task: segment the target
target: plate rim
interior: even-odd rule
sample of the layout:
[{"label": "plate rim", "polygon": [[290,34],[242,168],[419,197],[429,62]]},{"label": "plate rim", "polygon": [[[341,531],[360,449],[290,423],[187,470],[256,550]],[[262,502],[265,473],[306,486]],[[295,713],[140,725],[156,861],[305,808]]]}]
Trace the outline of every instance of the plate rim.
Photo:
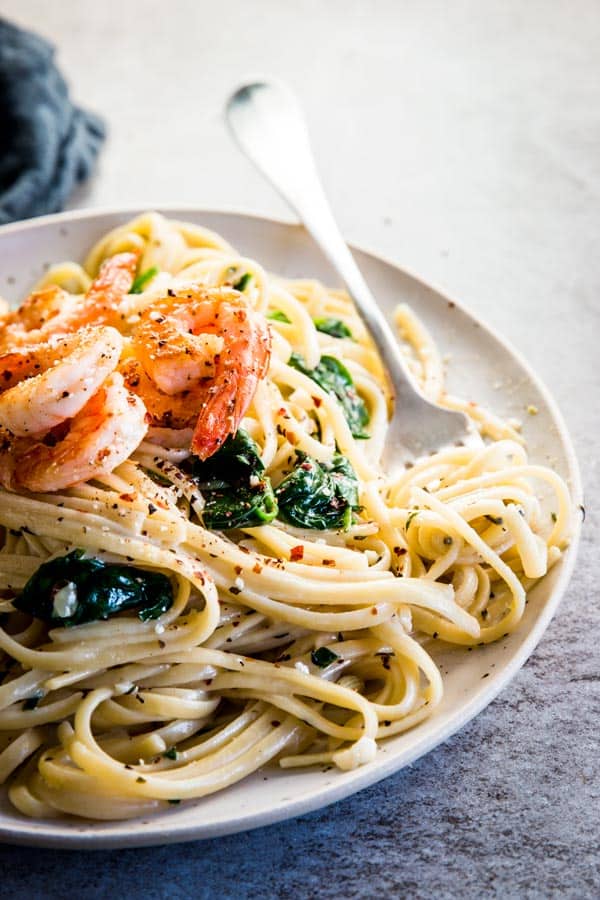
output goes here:
[{"label": "plate rim", "polygon": [[[533,653],[555,614],[571,578],[577,557],[582,525],[581,517],[576,514],[570,544],[563,557],[559,576],[548,598],[519,647],[504,666],[467,702],[461,704],[442,728],[422,737],[399,760],[394,757],[379,759],[376,765],[361,767],[352,773],[355,777],[311,791],[306,796],[292,799],[272,810],[246,813],[236,819],[205,826],[201,823],[178,825],[166,818],[175,814],[168,811],[151,819],[157,825],[142,832],[126,831],[131,819],[120,822],[122,832],[94,834],[87,821],[67,832],[56,832],[51,826],[58,820],[47,820],[50,829],[40,828],[37,820],[23,819],[23,825],[16,830],[0,821],[0,841],[15,845],[70,849],[106,849],[120,847],[140,847],[208,839],[255,829],[290,819],[324,808],[376,783],[408,766],[447,740],[490,704],[511,681]],[[490,337],[514,360],[541,395],[556,429],[556,439],[564,452],[568,482],[575,506],[583,504],[582,480],[573,442],[558,405],[550,391],[518,349],[490,325],[444,289],[389,257],[362,244],[349,243],[351,249],[391,268],[455,306]],[[77,222],[104,216],[136,215],[150,210],[172,216],[182,214],[230,216],[305,231],[297,220],[251,210],[229,207],[216,208],[176,202],[167,204],[132,204],[75,209],[0,225],[0,244],[3,237],[43,226]]]}]

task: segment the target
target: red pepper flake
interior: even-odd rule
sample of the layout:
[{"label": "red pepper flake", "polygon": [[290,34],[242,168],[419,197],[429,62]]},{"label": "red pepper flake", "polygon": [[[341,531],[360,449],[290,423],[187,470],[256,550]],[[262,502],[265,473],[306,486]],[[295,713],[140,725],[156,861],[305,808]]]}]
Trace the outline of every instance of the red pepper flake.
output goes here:
[{"label": "red pepper flake", "polygon": [[281,724],[282,723],[278,720],[273,720],[272,719],[271,724],[273,727],[279,727]]},{"label": "red pepper flake", "polygon": [[238,565],[237,564],[234,568],[234,570],[237,575],[241,575],[243,570],[242,571],[242,567]]},{"label": "red pepper flake", "polygon": [[304,553],[304,548],[301,544],[291,548],[290,555],[290,560],[295,562],[303,559]]},{"label": "red pepper flake", "polygon": [[378,615],[378,611],[377,607],[372,607],[371,610],[371,614],[374,615]]},{"label": "red pepper flake", "polygon": [[316,408],[319,408],[322,404],[322,400],[320,397],[316,396],[312,396],[312,399],[314,404]]},{"label": "red pepper flake", "polygon": [[134,493],[124,493],[119,495],[120,499],[127,502],[133,502],[136,498],[137,495]]},{"label": "red pepper flake", "polygon": [[406,554],[407,550],[404,548],[397,546],[393,548],[393,551],[395,555],[400,556]]},{"label": "red pepper flake", "polygon": [[321,563],[325,566],[335,566],[335,560],[329,559],[323,559]]},{"label": "red pepper flake", "polygon": [[252,571],[256,574],[261,574],[262,572],[262,566],[257,562],[253,567]]}]

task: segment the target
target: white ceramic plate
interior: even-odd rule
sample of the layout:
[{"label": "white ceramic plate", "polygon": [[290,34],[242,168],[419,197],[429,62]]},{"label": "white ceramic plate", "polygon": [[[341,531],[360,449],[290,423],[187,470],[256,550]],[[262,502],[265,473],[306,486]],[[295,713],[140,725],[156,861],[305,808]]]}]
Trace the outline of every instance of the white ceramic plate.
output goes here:
[{"label": "white ceramic plate", "polygon": [[[533,651],[554,613],[574,565],[578,534],[559,565],[535,588],[518,631],[506,639],[473,652],[451,651],[443,660],[445,696],[434,716],[408,733],[383,742],[375,762],[345,774],[334,770],[262,771],[223,792],[149,818],[123,822],[87,822],[75,819],[35,821],[19,816],[4,799],[0,804],[0,841],[55,847],[100,848],[149,845],[211,837],[244,830],[300,815],[339,800],[399,770],[440,744],[478,713],[505,687]],[[501,415],[522,417],[527,403],[539,408],[537,417],[526,416],[524,431],[532,460],[550,465],[569,481],[576,504],[580,502],[580,479],[572,445],[560,415],[551,397],[515,351],[466,311],[414,277],[371,254],[357,250],[356,257],[374,293],[388,313],[401,300],[409,302],[428,325],[442,350],[450,352],[449,384],[453,393],[478,400]],[[139,209],[100,212],[92,210],[52,216],[0,228],[0,295],[15,301],[22,297],[50,263],[65,259],[81,260],[99,236],[138,213]],[[177,208],[160,210],[167,215],[202,224],[219,232],[245,255],[256,258],[269,269],[287,276],[313,276],[335,285],[338,280],[301,227],[248,215]]]}]

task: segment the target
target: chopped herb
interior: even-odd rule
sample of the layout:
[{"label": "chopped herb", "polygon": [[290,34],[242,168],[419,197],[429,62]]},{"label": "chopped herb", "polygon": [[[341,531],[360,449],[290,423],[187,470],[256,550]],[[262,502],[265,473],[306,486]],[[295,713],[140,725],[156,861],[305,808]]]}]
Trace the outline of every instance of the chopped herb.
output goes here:
[{"label": "chopped herb", "polygon": [[129,292],[131,294],[140,294],[154,278],[158,273],[159,271],[157,267],[153,266],[138,275],[133,282]]},{"label": "chopped herb", "polygon": [[409,531],[408,530],[413,520],[416,516],[418,514],[419,510],[415,510],[410,512],[407,518],[406,524],[405,527],[405,531]]},{"label": "chopped herb", "polygon": [[350,462],[342,454],[336,454],[330,463],[321,463],[313,458],[297,452],[299,464],[276,488],[275,495],[279,505],[279,517],[291,525],[318,530],[337,529],[347,530],[353,522],[353,513],[360,509],[358,502],[358,481]]},{"label": "chopped herb", "polygon": [[557,514],[554,512],[551,513],[551,518],[554,523],[556,523],[557,519]]},{"label": "chopped herb", "polygon": [[336,338],[353,338],[352,332],[342,320],[336,318],[326,317],[314,319],[314,323],[317,330]]},{"label": "chopped herb", "polygon": [[178,756],[177,750],[173,747],[163,753],[163,757],[173,760],[176,760]]},{"label": "chopped herb", "polygon": [[289,318],[286,313],[281,310],[275,310],[266,314],[268,315],[265,317],[270,320],[282,322],[287,324],[291,324],[291,320]]},{"label": "chopped herb", "polygon": [[339,655],[334,652],[327,647],[324,646],[312,651],[310,655],[312,663],[320,668],[325,668],[340,658]]},{"label": "chopped herb", "polygon": [[259,525],[270,522],[277,514],[278,509],[270,478],[264,474],[264,465],[260,457],[258,446],[246,431],[239,429],[235,436],[230,436],[216,453],[204,462],[195,459],[191,464],[191,476],[203,493],[205,504],[202,514],[204,524],[207,528],[220,530]]},{"label": "chopped herb", "polygon": [[252,278],[253,276],[251,272],[245,272],[233,285],[234,289],[243,292]]},{"label": "chopped herb", "polygon": [[292,353],[288,364],[313,380],[322,388],[337,399],[341,406],[353,436],[360,439],[366,439],[370,435],[363,429],[370,422],[370,416],[365,403],[358,393],[348,370],[339,360],[331,356],[323,355],[317,366],[312,370],[307,368],[302,357],[296,353]]},{"label": "chopped herb", "polygon": [[[173,590],[170,580],[160,572],[143,570],[132,566],[109,564],[95,558],[84,558],[84,550],[80,549],[42,564],[27,582],[21,593],[13,602],[15,607],[37,618],[50,623],[70,626],[105,619],[121,611],[137,608],[139,617],[142,621],[157,618],[171,607],[173,600]],[[72,585],[76,601],[69,609],[69,615],[59,615],[54,604],[57,593],[68,585]]]}]

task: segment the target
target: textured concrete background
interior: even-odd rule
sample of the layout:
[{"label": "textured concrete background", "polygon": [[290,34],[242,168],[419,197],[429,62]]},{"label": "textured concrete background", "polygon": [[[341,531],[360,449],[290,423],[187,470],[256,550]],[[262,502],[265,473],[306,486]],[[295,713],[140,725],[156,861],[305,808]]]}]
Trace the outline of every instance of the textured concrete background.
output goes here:
[{"label": "textured concrete background", "polygon": [[588,515],[577,571],[564,603],[534,656],[502,696],[452,740],[397,776],[323,812],[244,835],[177,847],[88,854],[0,847],[2,895],[51,898],[132,896],[213,898],[246,897],[446,897],[591,898],[600,896],[599,691],[597,551],[593,535],[600,529],[598,461],[600,366],[597,347],[600,330],[600,7],[595,0],[455,0],[451,2],[274,0],[191,2],[1,0],[0,11],[54,40],[77,99],[105,114],[112,131],[96,179],[74,199],[74,205],[179,202],[282,214],[286,209],[231,145],[221,122],[222,102],[234,84],[249,74],[272,73],[291,82],[306,108],[322,173],[344,232],[350,239],[381,252],[464,300],[523,351],[557,397],[576,441],[586,484]]}]

